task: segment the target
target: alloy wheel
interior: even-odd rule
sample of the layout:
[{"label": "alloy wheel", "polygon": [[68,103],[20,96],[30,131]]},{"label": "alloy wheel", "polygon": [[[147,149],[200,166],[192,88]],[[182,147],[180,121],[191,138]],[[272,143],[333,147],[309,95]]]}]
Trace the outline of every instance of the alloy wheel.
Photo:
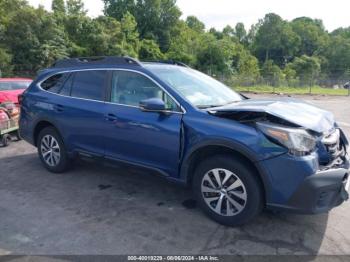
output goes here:
[{"label": "alloy wheel", "polygon": [[207,205],[216,213],[222,216],[235,216],[241,212],[246,205],[247,201],[247,194],[246,189],[241,179],[232,172],[228,170],[216,168],[209,171],[205,174],[202,180],[201,186],[201,190],[203,198]]},{"label": "alloy wheel", "polygon": [[52,167],[54,167],[58,165],[60,161],[61,155],[61,151],[58,143],[56,139],[51,135],[46,135],[42,138],[41,143],[41,148],[40,146],[42,156],[46,164],[47,164]]}]

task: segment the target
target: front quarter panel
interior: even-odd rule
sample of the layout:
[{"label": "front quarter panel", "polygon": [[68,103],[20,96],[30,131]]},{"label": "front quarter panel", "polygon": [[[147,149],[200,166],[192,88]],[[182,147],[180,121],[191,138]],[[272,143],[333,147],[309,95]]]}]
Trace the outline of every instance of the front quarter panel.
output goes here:
[{"label": "front quarter panel", "polygon": [[185,140],[184,155],[180,169],[180,182],[188,183],[192,174],[189,173],[189,166],[193,155],[195,155],[197,151],[207,146],[218,146],[227,148],[239,153],[249,159],[257,170],[264,185],[267,200],[270,200],[270,188],[272,187],[271,178],[267,170],[259,163],[265,159],[269,159],[286,153],[286,149],[270,142],[262,133],[252,126],[245,125],[233,120],[225,119],[213,116],[203,112],[193,116],[186,114],[183,119],[184,125]]},{"label": "front quarter panel", "polygon": [[185,156],[192,152],[200,145],[208,144],[209,141],[222,141],[219,143],[231,148],[236,148],[238,152],[240,152],[249,157],[251,161],[255,162],[274,157],[286,153],[286,149],[271,142],[258,130],[252,126],[242,124],[236,121],[213,116],[204,112],[199,115],[193,116],[185,115],[183,120],[184,124],[186,137],[185,138],[186,143],[185,152]]}]

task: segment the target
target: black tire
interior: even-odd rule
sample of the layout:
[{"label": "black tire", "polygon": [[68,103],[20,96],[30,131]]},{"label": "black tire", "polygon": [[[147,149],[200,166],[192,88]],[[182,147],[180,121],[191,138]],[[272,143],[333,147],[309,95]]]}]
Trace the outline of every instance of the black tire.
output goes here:
[{"label": "black tire", "polygon": [[[248,223],[262,211],[264,204],[264,199],[262,186],[258,179],[256,172],[250,166],[240,159],[223,155],[218,155],[203,160],[196,168],[193,180],[193,191],[198,204],[208,216],[220,224],[228,226],[238,226]],[[202,192],[202,183],[205,189],[212,186],[208,184],[208,176],[212,178],[211,183],[215,178],[214,173],[208,171],[216,171],[221,179],[220,184],[228,172],[230,177],[224,184],[222,188],[225,189],[217,189],[221,186],[215,186],[215,190],[219,190],[219,192]],[[239,191],[234,190],[226,191],[225,186],[228,184],[234,185],[237,181],[244,186],[238,188]],[[232,205],[231,199],[238,200],[234,194],[236,193],[243,194],[245,190],[245,200],[238,198],[240,205]],[[222,214],[220,214],[213,209],[217,208],[219,201],[216,201],[216,196],[222,196],[222,201],[219,209]],[[228,215],[227,205],[229,205],[230,214]],[[215,200],[211,202],[212,196],[214,196]],[[211,185],[217,185],[216,181]],[[232,201],[236,204],[238,201]],[[210,202],[208,205],[206,200]]]},{"label": "black tire", "polygon": [[1,139],[1,143],[3,147],[6,147],[10,144],[11,140],[11,136],[8,134],[4,134]]},{"label": "black tire", "polygon": [[[62,173],[66,171],[69,167],[70,165],[70,161],[67,154],[63,141],[60,135],[55,128],[51,127],[45,127],[39,134],[37,142],[37,147],[39,156],[41,161],[45,168],[51,172],[56,173]],[[53,137],[55,140],[59,148],[59,160],[52,162],[53,160],[51,161],[52,165],[48,164],[48,161],[44,159],[43,146],[43,138],[47,139],[49,137]],[[54,151],[56,150],[52,149],[50,150]],[[51,156],[51,159],[53,159],[53,156]],[[58,153],[58,150],[57,152],[54,153]]]}]

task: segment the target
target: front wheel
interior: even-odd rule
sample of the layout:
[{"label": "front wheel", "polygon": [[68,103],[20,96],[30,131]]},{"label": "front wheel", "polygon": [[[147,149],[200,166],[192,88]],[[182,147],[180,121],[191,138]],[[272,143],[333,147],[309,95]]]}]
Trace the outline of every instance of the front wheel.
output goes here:
[{"label": "front wheel", "polygon": [[206,214],[214,220],[221,224],[229,226],[236,226],[244,224],[248,222],[259,214],[263,207],[263,193],[262,188],[253,169],[243,162],[228,156],[215,156],[207,159],[200,163],[196,169],[193,181],[193,188],[196,199],[200,206]]},{"label": "front wheel", "polygon": [[61,137],[54,127],[48,127],[43,129],[40,133],[38,138],[38,142],[37,146],[40,159],[45,168],[54,173],[62,173],[67,169],[69,165],[69,160],[65,148],[64,144]]}]

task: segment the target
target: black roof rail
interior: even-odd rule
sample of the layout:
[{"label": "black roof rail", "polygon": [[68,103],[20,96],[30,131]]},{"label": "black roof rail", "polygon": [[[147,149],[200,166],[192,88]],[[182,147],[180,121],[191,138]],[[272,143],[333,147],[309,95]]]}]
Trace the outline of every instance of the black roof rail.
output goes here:
[{"label": "black roof rail", "polygon": [[138,66],[142,66],[142,64],[137,60],[133,58],[126,56],[122,57],[112,56],[101,56],[99,57],[88,57],[70,58],[59,60],[55,62],[52,66],[52,68],[57,68],[74,67],[78,66],[95,65],[128,65],[133,64]]},{"label": "black roof rail", "polygon": [[168,64],[175,65],[184,67],[188,67],[188,68],[190,67],[186,64],[178,61],[172,60],[156,60],[154,61],[148,61],[151,62],[159,63]]}]

